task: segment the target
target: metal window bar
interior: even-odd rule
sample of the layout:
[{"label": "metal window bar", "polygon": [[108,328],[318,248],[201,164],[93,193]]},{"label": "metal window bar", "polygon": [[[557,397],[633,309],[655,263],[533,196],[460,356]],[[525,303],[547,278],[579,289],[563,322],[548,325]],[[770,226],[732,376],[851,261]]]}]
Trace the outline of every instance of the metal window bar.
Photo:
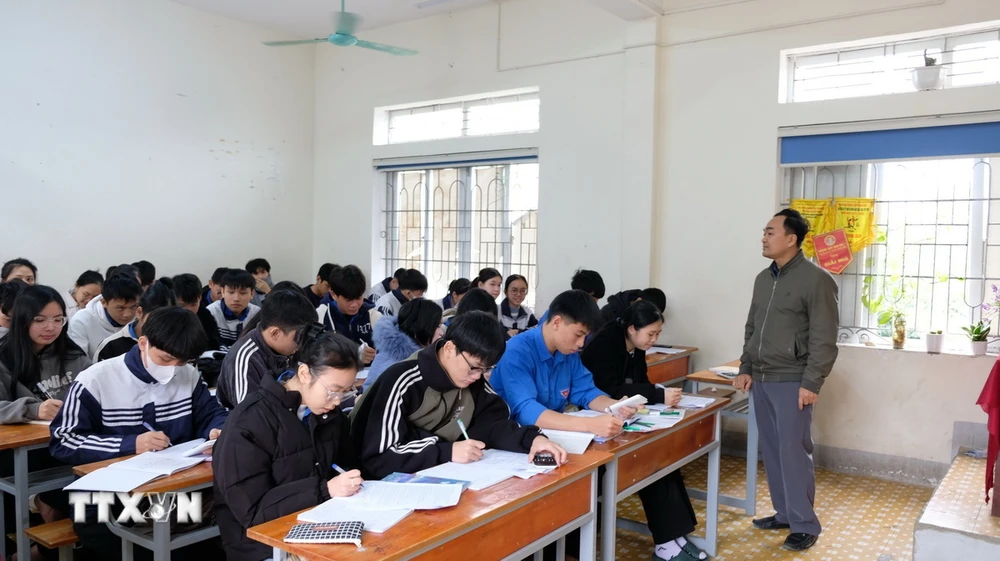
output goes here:
[{"label": "metal window bar", "polygon": [[[939,329],[949,334],[962,335],[962,327],[982,320],[1000,324],[1000,309],[983,307],[996,301],[1000,283],[1000,186],[992,184],[990,160],[976,158],[785,168],[781,207],[787,207],[794,198],[821,199],[840,197],[876,198],[876,241],[857,254],[845,273],[835,276],[840,290],[841,342],[890,342],[892,325],[879,323],[879,314],[894,303],[905,312],[909,338]],[[905,173],[924,175],[940,166],[936,181],[908,181]],[[883,298],[883,307],[865,306],[862,299],[867,281],[870,299]]]},{"label": "metal window bar", "polygon": [[[387,120],[389,144],[412,141],[472,136],[490,136],[496,134],[514,134],[535,132],[539,131],[539,94],[535,92],[521,94],[493,97],[488,97],[460,102],[427,105],[389,111]],[[394,140],[394,132],[400,128],[398,119],[409,116],[457,110],[461,109],[461,131],[448,129],[437,134],[427,134],[416,139]],[[492,129],[481,132],[470,132],[470,114],[474,109],[486,106],[509,104],[509,117],[514,120],[519,116],[531,117],[521,127]],[[530,115],[520,115],[524,111],[530,111]],[[432,131],[433,127],[426,127],[425,131]],[[510,119],[503,120],[509,123]]]}]

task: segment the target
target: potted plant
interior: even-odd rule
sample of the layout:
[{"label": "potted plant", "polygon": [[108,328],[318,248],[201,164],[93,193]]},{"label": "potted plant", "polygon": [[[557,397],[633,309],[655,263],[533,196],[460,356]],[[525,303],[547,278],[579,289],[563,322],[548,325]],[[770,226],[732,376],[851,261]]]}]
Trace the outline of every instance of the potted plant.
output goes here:
[{"label": "potted plant", "polygon": [[972,349],[973,356],[981,356],[986,354],[987,348],[987,338],[991,330],[988,325],[984,325],[983,321],[979,321],[978,324],[971,325],[963,328],[970,340]]},{"label": "potted plant", "polygon": [[940,330],[928,332],[926,338],[926,351],[930,354],[940,354],[942,349],[943,341],[943,332]]},{"label": "potted plant", "polygon": [[911,69],[911,77],[914,87],[918,90],[938,90],[943,87],[944,75],[944,67],[937,64],[937,59],[926,55],[928,51],[924,50],[924,66]]}]

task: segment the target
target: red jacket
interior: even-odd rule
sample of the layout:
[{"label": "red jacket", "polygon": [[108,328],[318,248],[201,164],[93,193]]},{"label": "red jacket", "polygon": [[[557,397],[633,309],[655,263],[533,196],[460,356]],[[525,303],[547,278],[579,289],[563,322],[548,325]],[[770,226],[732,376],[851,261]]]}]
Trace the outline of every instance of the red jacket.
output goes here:
[{"label": "red jacket", "polygon": [[989,436],[987,452],[986,479],[986,493],[985,502],[989,504],[989,494],[994,485],[994,468],[1000,448],[1000,359],[997,360],[992,369],[981,394],[976,403],[981,406],[988,416],[988,421],[987,425]]}]

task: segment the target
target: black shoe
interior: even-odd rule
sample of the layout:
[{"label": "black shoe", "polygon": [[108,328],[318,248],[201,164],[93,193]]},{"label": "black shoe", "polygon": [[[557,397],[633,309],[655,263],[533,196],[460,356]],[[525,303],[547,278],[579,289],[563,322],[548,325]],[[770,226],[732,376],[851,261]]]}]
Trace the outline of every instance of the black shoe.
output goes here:
[{"label": "black shoe", "polygon": [[812,547],[818,541],[818,536],[799,532],[789,534],[782,546],[783,549],[793,551],[803,551]]},{"label": "black shoe", "polygon": [[791,526],[787,523],[782,523],[777,521],[775,516],[771,516],[759,519],[754,519],[752,522],[753,526],[758,529],[768,530],[783,529],[787,529]]}]

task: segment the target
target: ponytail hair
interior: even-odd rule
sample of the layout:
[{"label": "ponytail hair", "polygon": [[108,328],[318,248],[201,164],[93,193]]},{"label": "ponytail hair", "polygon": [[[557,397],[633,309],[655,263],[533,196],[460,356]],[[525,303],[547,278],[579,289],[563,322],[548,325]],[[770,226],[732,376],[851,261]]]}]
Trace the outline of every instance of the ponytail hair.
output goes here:
[{"label": "ponytail hair", "polygon": [[632,326],[635,330],[639,330],[647,326],[655,323],[664,321],[664,317],[656,305],[650,302],[643,300],[639,300],[630,305],[617,321],[619,326],[625,329]]}]

